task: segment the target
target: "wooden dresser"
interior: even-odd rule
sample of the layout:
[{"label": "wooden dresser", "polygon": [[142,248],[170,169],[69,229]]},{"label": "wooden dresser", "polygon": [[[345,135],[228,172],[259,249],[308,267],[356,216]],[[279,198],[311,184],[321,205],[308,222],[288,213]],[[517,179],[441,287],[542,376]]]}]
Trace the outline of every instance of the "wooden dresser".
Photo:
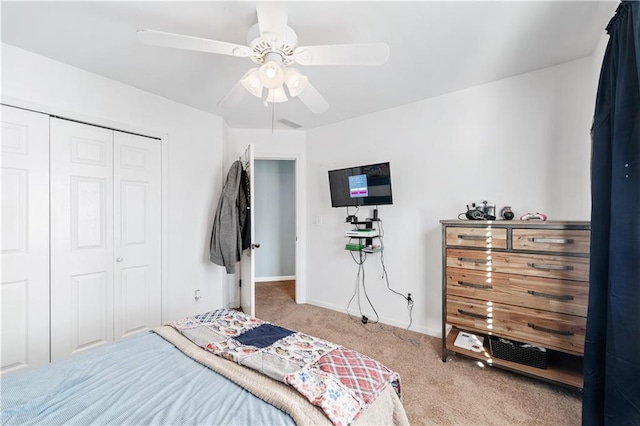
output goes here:
[{"label": "wooden dresser", "polygon": [[[442,220],[443,253],[443,337],[442,360],[446,361],[448,355],[455,353],[478,359],[488,364],[580,389],[583,385],[582,367],[588,298],[590,223],[571,221],[488,221]],[[489,344],[489,335],[546,348],[547,369],[543,369],[493,357]],[[453,346],[459,331],[465,331],[484,337],[484,347],[479,353]]]}]

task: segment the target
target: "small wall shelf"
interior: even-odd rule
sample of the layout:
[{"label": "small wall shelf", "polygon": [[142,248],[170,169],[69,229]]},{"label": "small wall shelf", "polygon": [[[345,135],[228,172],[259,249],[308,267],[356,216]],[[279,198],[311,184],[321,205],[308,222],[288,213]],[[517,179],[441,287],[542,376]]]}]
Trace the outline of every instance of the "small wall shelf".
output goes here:
[{"label": "small wall shelf", "polygon": [[[376,251],[376,248],[364,250],[364,248],[373,246],[373,239],[379,237],[379,235],[374,235],[370,236],[366,235],[362,236],[358,235],[351,235],[349,233],[345,234],[345,238],[356,239],[360,241],[365,240],[363,251],[373,253],[373,252],[382,251],[379,249]],[[370,220],[366,220],[368,221],[346,222],[356,226],[356,230],[359,229],[365,233],[370,230],[374,230],[373,225],[376,221]],[[357,228],[358,225],[364,225],[365,227],[364,229],[360,228]]]}]

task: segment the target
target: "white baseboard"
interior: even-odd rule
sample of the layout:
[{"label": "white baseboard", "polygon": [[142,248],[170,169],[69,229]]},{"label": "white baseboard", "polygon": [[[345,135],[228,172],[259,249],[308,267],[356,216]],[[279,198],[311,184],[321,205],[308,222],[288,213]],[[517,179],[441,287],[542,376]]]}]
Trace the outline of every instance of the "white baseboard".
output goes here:
[{"label": "white baseboard", "polygon": [[[308,299],[306,304],[317,306],[346,314],[346,306],[339,306],[315,300]],[[437,330],[416,326],[415,323],[411,325],[410,331],[413,331],[425,334],[434,337],[441,338],[442,332],[441,330]],[[409,320],[407,315],[407,321],[405,322],[390,319],[381,317],[379,318],[379,322],[385,324],[400,328],[406,329]],[[375,320],[375,315],[367,313],[364,313],[369,316],[369,318],[373,317]]]},{"label": "white baseboard", "polygon": [[255,282],[265,282],[282,281],[286,281],[295,280],[297,276],[293,275],[291,276],[285,276],[265,277],[257,277],[255,278]]}]

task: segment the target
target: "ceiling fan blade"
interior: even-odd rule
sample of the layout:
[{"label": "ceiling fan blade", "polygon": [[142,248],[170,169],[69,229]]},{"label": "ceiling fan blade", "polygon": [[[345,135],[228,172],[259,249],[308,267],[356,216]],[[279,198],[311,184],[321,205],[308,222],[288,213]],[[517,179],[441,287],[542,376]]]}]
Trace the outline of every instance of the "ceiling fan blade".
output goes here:
[{"label": "ceiling fan blade", "polygon": [[286,4],[282,2],[261,1],[257,3],[257,14],[260,32],[260,35],[264,38],[271,41],[278,40],[284,40],[286,31],[288,16],[288,12]]},{"label": "ceiling fan blade", "polygon": [[137,30],[137,35],[142,42],[148,44],[174,48],[192,50],[220,54],[241,57],[248,57],[252,55],[253,51],[250,47],[226,42],[170,33],[145,29]]},{"label": "ceiling fan blade", "polygon": [[329,104],[315,88],[308,82],[306,88],[297,96],[313,113],[317,114],[325,112],[329,108]]},{"label": "ceiling fan blade", "polygon": [[302,65],[359,65],[370,66],[383,65],[388,60],[389,54],[389,46],[383,43],[368,43],[366,44],[323,45],[313,46],[303,46],[296,48],[293,55],[296,62]]},{"label": "ceiling fan blade", "polygon": [[218,102],[217,106],[221,108],[231,109],[238,105],[249,93],[242,85],[239,80],[224,97]]}]

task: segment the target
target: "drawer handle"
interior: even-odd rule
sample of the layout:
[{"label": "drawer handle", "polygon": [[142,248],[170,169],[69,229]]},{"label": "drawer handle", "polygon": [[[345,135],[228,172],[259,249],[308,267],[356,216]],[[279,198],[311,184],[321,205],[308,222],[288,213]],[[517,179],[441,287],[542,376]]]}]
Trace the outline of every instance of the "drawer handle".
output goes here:
[{"label": "drawer handle", "polygon": [[466,240],[483,241],[487,241],[492,240],[492,236],[488,236],[470,235],[463,235],[462,234],[458,235],[458,239]]},{"label": "drawer handle", "polygon": [[485,315],[475,313],[462,310],[463,309],[459,309],[456,311],[462,315],[468,316],[470,317],[482,319],[486,320],[490,318],[489,317]]},{"label": "drawer handle", "polygon": [[571,295],[560,295],[545,293],[535,291],[531,290],[528,290],[527,293],[532,295],[535,296],[542,297],[559,300],[572,300],[575,298]]},{"label": "drawer handle", "polygon": [[571,331],[561,331],[553,329],[538,326],[532,323],[528,323],[528,326],[534,329],[535,330],[556,334],[564,336],[572,336],[575,334]]},{"label": "drawer handle", "polygon": [[481,260],[483,259],[466,258],[458,257],[458,261],[464,262],[477,263],[481,263],[490,264],[493,262],[489,259]]},{"label": "drawer handle", "polygon": [[552,238],[528,238],[529,241],[536,243],[558,244],[574,244],[574,239]]},{"label": "drawer handle", "polygon": [[557,270],[570,271],[574,270],[574,267],[569,265],[557,265],[545,264],[527,263],[528,266],[535,269],[552,270]]},{"label": "drawer handle", "polygon": [[460,281],[457,282],[457,283],[462,286],[480,289],[492,289],[492,285],[490,284],[478,284]]}]

